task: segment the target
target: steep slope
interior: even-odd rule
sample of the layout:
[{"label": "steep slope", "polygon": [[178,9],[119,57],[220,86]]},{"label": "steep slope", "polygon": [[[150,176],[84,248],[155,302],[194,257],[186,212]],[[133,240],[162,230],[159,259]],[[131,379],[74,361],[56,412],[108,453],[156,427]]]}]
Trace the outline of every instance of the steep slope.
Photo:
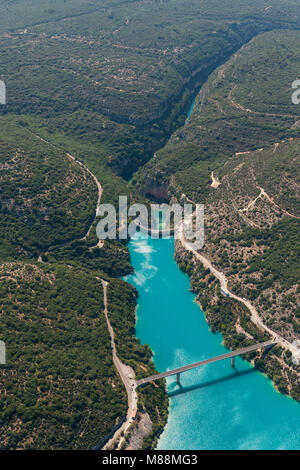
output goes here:
[{"label": "steep slope", "polygon": [[[171,132],[183,123],[183,110],[189,105],[193,93],[213,69],[258,33],[277,28],[299,28],[299,11],[294,0],[274,0],[270,9],[268,1],[203,0],[83,1],[62,2],[58,0],[0,0],[0,47],[1,79],[7,84],[7,105],[1,108],[1,167],[3,171],[1,199],[1,335],[8,347],[8,369],[1,367],[1,424],[5,428],[0,448],[86,448],[95,444],[121,419],[126,407],[123,389],[113,368],[107,326],[104,322],[101,285],[94,280],[99,277],[109,281],[109,310],[121,359],[133,367],[137,375],[154,372],[150,348],[141,346],[135,337],[135,291],[124,283],[109,277],[124,275],[131,270],[128,251],[122,243],[109,243],[99,246],[94,227],[90,230],[98,198],[97,187],[89,169],[101,183],[103,201],[116,203],[119,194],[128,195],[133,200],[141,200],[134,188],[124,180],[149,159],[154,151],[164,145]],[[182,188],[191,197],[212,193],[209,185],[211,169],[221,168],[229,153],[238,151],[240,144],[227,142],[216,153],[213,149],[209,159],[199,158],[199,123],[193,129],[194,115],[189,127],[192,132],[174,160],[168,162],[162,176],[166,189],[171,181],[181,197]],[[159,388],[149,385],[139,395],[139,410],[150,414],[153,430],[145,445],[151,446],[163,428],[167,412],[167,399],[163,382]],[[227,104],[236,114],[226,132],[231,132],[247,112],[232,102],[237,97],[245,104],[237,89],[230,96]],[[262,128],[259,124],[252,140],[249,133],[237,128],[240,135],[247,134],[242,149],[255,149]],[[262,141],[270,143],[278,139],[277,117],[263,134]],[[287,117],[287,127],[280,122],[280,138],[299,135],[297,130],[286,130],[294,125],[293,117]],[[214,128],[216,106],[206,111]],[[213,137],[203,145],[203,155],[214,141]],[[180,131],[174,138],[174,150],[181,138]],[[67,413],[61,410],[62,395]],[[51,419],[47,424],[43,417],[51,415]],[[220,128],[227,118],[219,120]],[[290,208],[290,195],[285,210]],[[46,376],[48,367],[53,376]],[[22,351],[16,349],[17,340]]]},{"label": "steep slope", "polygon": [[173,134],[169,142],[142,170],[133,181],[137,180],[139,186],[143,185],[146,192],[151,192],[151,182],[164,185],[174,182],[175,188],[178,184],[189,197],[198,199],[211,191],[210,184],[211,172],[234,154],[256,150],[275,144],[283,140],[300,135],[299,118],[299,106],[292,105],[292,84],[300,74],[299,62],[300,56],[299,40],[300,36],[298,32],[286,31],[275,31],[258,36],[240,50],[225,64],[217,69],[210,77],[197,98],[192,116],[186,125]]},{"label": "steep slope", "polygon": [[103,312],[103,295],[101,283],[88,273],[63,266],[47,266],[14,262],[1,264],[1,302],[0,329],[5,338],[7,353],[7,365],[0,369],[1,392],[0,397],[0,410],[1,428],[0,449],[29,448],[37,449],[82,448],[89,448],[96,444],[126,413],[126,400],[123,388],[112,361],[109,338]]},{"label": "steep slope", "polygon": [[[110,336],[105,317],[101,279],[107,280],[114,295],[109,298],[108,311],[112,324],[116,326],[117,350],[134,368],[138,375],[141,367],[150,374],[154,371],[151,351],[139,343],[134,335],[136,291],[126,283],[109,277],[127,274],[132,270],[127,249],[123,244],[116,242],[98,243],[95,232],[95,219],[96,208],[102,195],[102,184],[88,168],[58,146],[49,143],[10,116],[1,118],[0,158],[1,162],[0,218],[1,224],[0,261],[0,289],[1,293],[0,322],[1,340],[6,342],[7,363],[0,366],[0,397],[1,449],[89,449],[102,442],[115,426],[121,423],[127,412],[127,395],[113,363]],[[162,384],[158,390],[151,387],[139,394],[140,408],[151,415],[153,429],[150,441],[161,431],[166,419],[167,401]],[[103,172],[105,196],[113,202],[117,194],[110,196],[109,189],[119,179],[107,172]]]},{"label": "steep slope", "polygon": [[[180,243],[177,244],[177,259],[180,265],[191,277],[192,285],[212,327],[221,331],[228,346],[233,347],[258,339],[268,338],[270,330],[292,343],[298,339],[300,330],[298,281],[299,277],[299,177],[300,151],[299,124],[300,108],[292,104],[292,83],[299,74],[299,32],[275,32],[262,35],[240,50],[230,61],[213,73],[199,95],[192,115],[186,126],[175,133],[167,144],[134,178],[135,184],[151,194],[153,188],[164,188],[166,197],[172,197],[183,202],[205,203],[205,246],[200,253],[202,258],[184,250]],[[293,364],[292,348],[277,347],[265,360],[256,359],[257,366],[271,376],[280,390],[300,400],[299,368]],[[250,301],[260,320],[254,324],[245,305],[236,299],[226,298],[220,289],[219,279],[223,276],[229,291],[238,297]],[[209,267],[213,266],[219,273],[216,279]]]},{"label": "steep slope", "polygon": [[7,83],[8,99],[6,111],[22,114],[22,119],[32,128],[38,126],[49,132],[46,139],[54,142],[60,137],[67,141],[75,139],[78,145],[84,144],[84,156],[86,160],[92,150],[95,159],[100,160],[119,174],[127,178],[151,157],[155,150],[161,148],[172,131],[182,124],[182,111],[188,106],[194,89],[205,81],[209,73],[257,34],[276,28],[296,28],[299,13],[292,0],[275,2],[270,9],[267,1],[256,0],[250,4],[246,0],[221,2],[217,0],[213,3],[207,0],[129,1],[101,2],[73,2],[67,6],[58,1],[26,2],[26,15],[22,11],[23,0],[10,2],[2,7],[0,27],[0,61],[3,71],[0,76]]}]

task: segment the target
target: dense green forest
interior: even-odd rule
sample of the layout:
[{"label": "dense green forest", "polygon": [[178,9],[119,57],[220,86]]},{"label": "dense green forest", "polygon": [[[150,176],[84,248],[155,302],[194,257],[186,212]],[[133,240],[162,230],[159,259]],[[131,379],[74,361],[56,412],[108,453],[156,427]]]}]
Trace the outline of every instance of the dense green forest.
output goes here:
[{"label": "dense green forest", "polygon": [[7,117],[1,117],[0,124],[2,131],[0,138],[1,183],[0,188],[0,199],[1,203],[0,222],[1,241],[5,240],[19,252],[31,256],[52,245],[64,242],[84,235],[87,227],[95,211],[95,199],[97,199],[97,189],[91,176],[62,152],[41,141],[26,129],[18,125]]},{"label": "dense green forest", "polygon": [[[126,413],[126,395],[112,363],[111,348],[103,312],[102,284],[86,271],[82,271],[61,265],[41,266],[13,262],[1,264],[1,302],[0,329],[7,345],[7,365],[0,370],[1,383],[0,406],[1,435],[0,442],[1,449],[26,448],[84,448],[89,447],[109,431],[116,421]],[[112,404],[108,409],[107,402]]]},{"label": "dense green forest", "polygon": [[[127,195],[131,202],[146,201],[146,195],[153,196],[153,186],[168,188],[168,198],[185,192],[191,198],[207,200],[212,216],[219,201],[228,200],[230,191],[217,196],[210,186],[212,170],[223,181],[229,180],[239,163],[227,161],[232,154],[270,146],[281,140],[300,137],[296,109],[286,102],[291,81],[299,74],[299,33],[291,30],[299,29],[299,2],[288,0],[263,0],[64,0],[0,0],[0,77],[7,85],[7,105],[0,107],[0,276],[1,280],[0,333],[7,346],[8,365],[0,367],[0,449],[91,448],[101,440],[126,414],[126,393],[113,366],[110,339],[103,314],[103,295],[100,278],[108,281],[108,308],[120,358],[133,367],[138,377],[155,372],[151,351],[134,337],[136,290],[116,278],[132,272],[127,245],[117,242],[107,242],[98,247],[94,223],[88,236],[84,237],[94,219],[98,195],[94,177],[67,153],[86,165],[100,182],[103,190],[102,202],[116,203],[119,195]],[[250,264],[237,258],[228,269],[234,272],[244,263],[243,278],[251,276],[261,264],[278,279],[283,279],[281,288],[292,290],[277,300],[291,309],[296,269],[290,247],[296,248],[297,221],[287,222],[280,212],[271,213],[261,207],[266,223],[263,250],[257,250],[260,227],[250,233],[224,213],[235,239],[230,243],[256,241]],[[283,209],[298,215],[295,196],[297,144],[281,144],[271,164],[260,164],[257,180]],[[147,449],[154,445],[166,421],[168,401],[163,382],[159,386],[147,385],[139,395],[139,410],[148,412],[153,424],[152,432],[143,443]],[[222,330],[227,345],[234,345],[241,339],[232,334],[233,324],[222,321],[219,306],[210,307],[209,295],[205,290],[202,300],[213,328]],[[196,102],[195,110],[187,126],[182,128],[191,101],[213,71]],[[257,193],[257,189],[249,184],[249,194],[241,190],[237,198],[241,204]],[[257,280],[261,302],[268,302],[264,281]],[[299,327],[297,313],[289,316],[291,336]],[[256,336],[246,312],[241,312],[241,323]],[[290,185],[281,184],[278,177],[283,166]],[[226,267],[226,252],[224,248],[217,261]],[[255,37],[256,38],[219,70],[232,55]],[[255,156],[243,162],[250,173]],[[181,267],[192,275],[184,256]],[[261,153],[267,162],[274,149]],[[281,262],[287,255],[291,270]],[[255,114],[244,112],[248,105]],[[234,289],[240,289],[233,276]],[[253,285],[249,281],[245,295]],[[273,68],[269,75],[268,60]],[[226,312],[232,308],[227,301]]]},{"label": "dense green forest", "polygon": [[[205,203],[205,245],[203,252],[227,278],[229,287],[236,295],[250,300],[267,326],[293,343],[300,332],[299,311],[299,222],[300,108],[292,103],[292,83],[299,75],[300,33],[296,31],[272,31],[259,36],[242,48],[212,74],[197,97],[192,115],[186,125],[175,132],[165,147],[158,151],[152,159],[133,176],[132,184],[149,195],[162,186],[170,199]],[[193,287],[213,329],[221,331],[226,343],[234,347],[244,343],[247,334],[260,341],[260,331],[255,331],[235,302],[223,298],[213,277],[178,248],[178,263],[191,276]],[[289,393],[299,400],[299,376],[289,356],[278,348],[276,357],[259,363],[260,370],[268,373],[282,392]],[[287,366],[280,377],[277,371],[282,369],[282,362]],[[244,326],[245,334],[238,333],[240,325]],[[229,317],[229,311],[236,314]]]},{"label": "dense green forest", "polygon": [[[246,45],[226,63],[215,71],[204,86],[197,98],[193,114],[187,125],[181,128],[173,134],[167,145],[158,152],[155,157],[136,174],[133,180],[146,189],[154,178],[159,184],[170,183],[170,176],[182,188],[184,193],[191,198],[201,198],[203,191],[208,194],[211,172],[220,166],[236,153],[246,152],[263,148],[287,139],[300,136],[300,128],[297,124],[300,118],[299,106],[292,105],[292,83],[300,73],[299,61],[300,57],[300,33],[289,31],[274,31],[259,36]],[[270,62],[273,66],[270,73]]]},{"label": "dense green forest", "polygon": [[[74,140],[81,146],[82,156],[92,158],[90,153],[96,154],[92,160],[102,161],[116,172],[127,178],[158,149],[163,146],[171,131],[183,123],[180,111],[188,106],[195,88],[204,82],[210,72],[244,44],[259,33],[278,27],[296,27],[299,13],[292,1],[276,2],[270,11],[267,2],[259,0],[252,2],[231,0],[224,2],[168,0],[161,2],[156,0],[139,2],[133,1],[105,2],[101,1],[86,2],[80,1],[64,3],[51,0],[26,2],[26,15],[20,13],[24,1],[12,1],[3,8],[0,55],[1,75],[6,81],[8,92],[8,103],[6,111],[24,115],[23,119],[31,126],[43,127],[55,143],[59,136],[68,142]],[[279,8],[284,4],[285,10]]]}]

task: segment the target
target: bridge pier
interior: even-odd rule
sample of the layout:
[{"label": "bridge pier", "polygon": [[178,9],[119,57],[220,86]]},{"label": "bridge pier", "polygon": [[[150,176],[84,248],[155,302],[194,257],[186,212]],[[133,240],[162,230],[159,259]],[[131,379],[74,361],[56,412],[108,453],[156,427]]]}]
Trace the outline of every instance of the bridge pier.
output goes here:
[{"label": "bridge pier", "polygon": [[266,350],[278,343],[278,340],[273,339],[262,343],[258,343],[235,351],[211,358],[204,360],[165,372],[141,379],[136,382],[137,387],[141,385],[168,377],[176,375],[176,380],[177,384],[181,387],[180,378],[181,373],[191,370],[195,368],[223,360],[231,359],[231,365],[234,369],[235,365],[235,357],[243,355],[256,350],[261,349]]}]

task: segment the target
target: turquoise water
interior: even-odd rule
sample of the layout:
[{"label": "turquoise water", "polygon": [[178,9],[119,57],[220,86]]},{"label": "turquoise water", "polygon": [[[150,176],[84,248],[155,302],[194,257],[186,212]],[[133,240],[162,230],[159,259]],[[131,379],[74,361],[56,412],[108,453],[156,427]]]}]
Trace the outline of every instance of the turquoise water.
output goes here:
[{"label": "turquoise water", "polygon": [[195,105],[196,97],[195,97],[192,102],[188,112],[187,115],[185,122],[185,124],[187,124],[193,112]]},{"label": "turquoise water", "polygon": [[[168,378],[168,390],[170,397],[169,419],[165,430],[160,439],[158,448],[168,450],[183,449],[300,449],[300,405],[294,401],[277,393],[269,380],[238,357],[236,363],[236,372],[230,367],[230,361],[223,361],[190,371],[181,375],[182,389],[175,383],[175,377]],[[136,333],[144,345],[149,344],[155,355],[154,360],[157,368],[160,372],[224,353],[221,335],[211,333],[202,312],[194,301],[195,296],[189,290],[190,286],[188,277],[180,271],[174,260],[174,247],[173,240],[150,240],[139,234],[129,244],[132,264],[136,272],[125,279],[136,287],[139,292]]]}]

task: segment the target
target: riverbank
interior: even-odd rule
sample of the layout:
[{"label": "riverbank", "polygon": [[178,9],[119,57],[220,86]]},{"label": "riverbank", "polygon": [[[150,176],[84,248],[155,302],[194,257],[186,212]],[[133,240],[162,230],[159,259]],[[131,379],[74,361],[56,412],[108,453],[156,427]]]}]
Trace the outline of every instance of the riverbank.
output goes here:
[{"label": "riverbank", "polygon": [[[263,324],[256,310],[247,299],[241,299],[227,290],[227,285],[224,280],[225,276],[212,267],[211,263],[202,256],[191,252],[187,244],[176,243],[176,259],[181,270],[189,275],[193,292],[195,293],[197,302],[205,312],[206,319],[213,332],[219,331],[224,339],[224,345],[229,349],[236,349],[244,346],[250,342],[263,341],[274,338],[278,341],[278,345],[267,355],[248,354],[245,358],[272,381],[277,391],[299,401],[299,391],[297,387],[296,368],[292,360],[292,353],[296,352],[297,348]],[[294,381],[295,387],[290,385],[290,379]]]},{"label": "riverbank", "polygon": [[[268,379],[257,371],[247,362],[238,357],[235,371],[230,367],[230,363],[226,361],[187,372],[182,375],[182,389],[177,386],[173,377],[167,380],[170,403],[168,422],[158,442],[157,449],[258,449],[297,448],[300,434],[300,407],[296,402],[277,393]],[[130,241],[129,246],[135,273],[126,280],[133,284],[139,292],[137,317],[136,334],[143,344],[148,344],[154,352],[154,360],[157,370],[162,371],[181,366],[226,352],[221,335],[212,333],[203,313],[195,302],[196,297],[190,290],[190,284],[188,276],[182,273],[174,259],[174,240],[149,240],[138,237]]]},{"label": "riverbank", "polygon": [[[183,270],[188,273],[191,278],[194,292],[197,293],[197,299],[205,311],[207,319],[214,330],[220,331],[228,348],[233,349],[243,344],[243,342],[269,339],[269,334],[273,335],[274,331],[263,323],[256,309],[248,299],[247,292],[242,295],[236,290],[228,291],[226,282],[225,295],[220,292],[219,280],[222,287],[222,280],[220,275],[215,276],[216,269],[204,269],[204,273],[197,269],[196,263],[191,263],[189,253],[183,253],[179,262],[184,265]],[[270,356],[260,357],[256,354],[249,355],[248,360],[255,364],[257,368],[272,378],[279,391],[297,398],[296,381],[294,379],[295,387],[291,386],[295,372],[291,363],[292,345],[287,346],[287,342],[282,338],[285,331],[284,327],[280,335],[281,345],[285,348],[276,347]],[[169,186],[165,176],[167,172],[163,164],[155,176],[150,167],[145,169],[146,180],[141,177],[141,181],[145,181],[144,188],[146,193],[158,197],[162,193],[165,200],[170,199],[171,195],[180,197],[180,184],[176,187],[175,177],[171,176]],[[168,159],[174,150],[172,143],[185,140],[185,130],[178,132],[171,142],[166,165],[171,163]],[[212,181],[211,186],[215,189],[220,186],[220,181],[214,174],[211,168],[208,168]],[[185,122],[188,123],[194,107],[193,102]],[[218,78],[224,77],[224,68],[220,68]],[[153,161],[157,162],[160,156],[155,154]],[[207,186],[207,181],[201,183]],[[174,190],[169,188],[174,184]],[[220,109],[220,113],[224,112]],[[199,170],[200,180],[201,175]]]}]

